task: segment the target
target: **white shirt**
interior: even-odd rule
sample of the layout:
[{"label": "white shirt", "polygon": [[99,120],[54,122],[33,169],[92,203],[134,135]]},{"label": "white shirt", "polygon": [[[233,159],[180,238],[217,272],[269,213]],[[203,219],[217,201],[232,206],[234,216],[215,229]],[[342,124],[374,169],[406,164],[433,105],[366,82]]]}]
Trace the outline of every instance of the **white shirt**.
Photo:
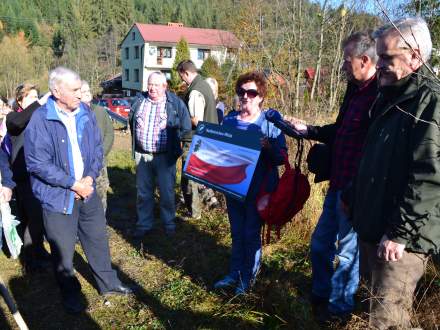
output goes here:
[{"label": "white shirt", "polygon": [[[61,110],[56,104],[55,106],[56,110],[59,117],[62,122],[65,126],[67,130],[68,135],[72,154],[75,180],[79,180],[83,177],[84,167],[84,163],[82,158],[81,151],[79,145],[76,127],[76,120],[75,116],[80,112],[80,108],[79,108],[72,112],[68,112]],[[68,142],[63,140],[61,142],[63,143]]]},{"label": "white shirt", "polygon": [[204,116],[205,100],[203,94],[196,90],[192,90],[189,96],[188,106],[189,112],[191,117],[195,117],[198,121],[203,121]]}]

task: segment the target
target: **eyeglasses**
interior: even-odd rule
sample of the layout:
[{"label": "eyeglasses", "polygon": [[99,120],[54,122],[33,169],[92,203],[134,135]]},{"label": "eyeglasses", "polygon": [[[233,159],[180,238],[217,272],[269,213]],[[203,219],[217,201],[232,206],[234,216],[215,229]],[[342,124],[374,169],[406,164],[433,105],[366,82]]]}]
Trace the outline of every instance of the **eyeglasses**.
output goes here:
[{"label": "eyeglasses", "polygon": [[237,91],[237,95],[240,97],[244,97],[246,94],[248,97],[249,98],[254,98],[258,96],[259,94],[259,92],[257,90],[253,89],[247,89],[239,88]]}]

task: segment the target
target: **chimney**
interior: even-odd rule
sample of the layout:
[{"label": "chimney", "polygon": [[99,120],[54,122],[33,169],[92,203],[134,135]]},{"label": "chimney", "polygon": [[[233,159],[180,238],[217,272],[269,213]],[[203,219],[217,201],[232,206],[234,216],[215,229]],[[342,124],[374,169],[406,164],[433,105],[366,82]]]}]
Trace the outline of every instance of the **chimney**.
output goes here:
[{"label": "chimney", "polygon": [[177,22],[169,22],[168,21],[167,26],[172,27],[182,27],[184,26],[183,23]]}]

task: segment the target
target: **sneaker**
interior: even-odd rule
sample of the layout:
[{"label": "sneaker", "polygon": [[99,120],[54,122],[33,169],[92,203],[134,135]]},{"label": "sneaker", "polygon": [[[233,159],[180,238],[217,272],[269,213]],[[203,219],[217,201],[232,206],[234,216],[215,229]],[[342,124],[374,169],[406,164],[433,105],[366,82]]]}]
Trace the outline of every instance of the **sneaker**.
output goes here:
[{"label": "sneaker", "polygon": [[228,275],[214,284],[214,289],[222,289],[230,287],[233,287],[237,282],[237,280],[232,277]]},{"label": "sneaker", "polygon": [[208,209],[212,209],[219,208],[220,206],[220,204],[216,197],[215,196],[211,198],[207,203],[207,205]]}]

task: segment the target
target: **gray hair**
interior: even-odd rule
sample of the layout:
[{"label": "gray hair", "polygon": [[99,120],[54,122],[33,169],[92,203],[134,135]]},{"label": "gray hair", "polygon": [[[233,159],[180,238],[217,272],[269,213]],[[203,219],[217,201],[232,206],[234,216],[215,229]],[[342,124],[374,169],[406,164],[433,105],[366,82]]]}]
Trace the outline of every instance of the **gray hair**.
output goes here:
[{"label": "gray hair", "polygon": [[345,48],[350,45],[352,48],[352,56],[364,56],[364,55],[369,57],[373,63],[377,63],[378,57],[376,51],[376,42],[372,35],[372,31],[363,31],[357,32],[352,34],[345,39],[342,44],[343,48]]},{"label": "gray hair", "polygon": [[86,86],[90,88],[90,84],[86,81],[85,80],[81,80],[81,87]]},{"label": "gray hair", "polygon": [[160,71],[154,71],[149,74],[147,82],[149,81],[151,77],[155,75],[159,76],[164,84],[167,84],[167,80],[165,74]]},{"label": "gray hair", "polygon": [[215,99],[219,98],[218,97],[218,83],[216,79],[211,77],[209,77],[205,79],[205,80],[211,88],[213,92]]},{"label": "gray hair", "polygon": [[404,48],[409,46],[413,49],[419,49],[421,58],[426,63],[430,58],[432,50],[432,41],[428,26],[425,20],[420,17],[410,17],[397,20],[392,24],[388,24],[383,26],[374,32],[374,38],[381,38],[386,36],[391,33],[396,33],[400,32],[402,36],[399,35],[400,39],[398,46]]},{"label": "gray hair", "polygon": [[49,89],[52,93],[54,89],[55,89],[61,84],[67,82],[65,81],[74,80],[81,80],[79,75],[75,72],[67,68],[60,66],[52,70],[49,74]]}]

